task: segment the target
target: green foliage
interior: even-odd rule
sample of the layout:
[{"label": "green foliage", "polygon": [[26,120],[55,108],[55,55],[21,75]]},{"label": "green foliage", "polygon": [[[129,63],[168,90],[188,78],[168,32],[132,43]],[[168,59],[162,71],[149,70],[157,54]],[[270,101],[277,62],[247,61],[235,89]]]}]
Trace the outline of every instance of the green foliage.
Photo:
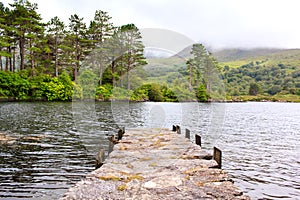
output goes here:
[{"label": "green foliage", "polygon": [[163,101],[163,96],[160,90],[160,86],[158,84],[154,84],[154,83],[150,85],[146,85],[146,87],[148,90],[148,96],[150,101],[159,102]]},{"label": "green foliage", "polygon": [[[44,74],[26,79],[21,77],[18,73],[0,71],[0,96],[6,98],[13,97],[19,100],[35,99],[39,100],[42,99],[46,99],[49,101],[71,101],[73,94],[73,89],[74,87],[78,89],[78,86],[72,82],[68,74],[63,73],[58,77],[53,77]],[[80,98],[80,94],[75,94]]]},{"label": "green foliage", "polygon": [[199,85],[197,88],[196,93],[197,91],[196,96],[198,100],[198,101],[203,102],[207,102],[208,98],[206,91],[206,89],[204,85]]},{"label": "green foliage", "polygon": [[46,97],[48,101],[53,101],[60,100],[63,95],[64,95],[63,93],[64,85],[60,82],[59,82],[58,78],[54,78],[49,82],[42,82],[40,88],[43,93]]},{"label": "green foliage", "polygon": [[256,96],[259,92],[260,88],[258,84],[256,83],[251,83],[250,86],[249,91],[249,95],[251,95]]},{"label": "green foliage", "polygon": [[46,97],[48,101],[69,101],[72,99],[73,93],[73,87],[74,87],[73,83],[70,78],[66,73],[62,73],[58,78],[56,77],[50,79],[50,81],[46,82],[42,82],[41,85],[40,89]]},{"label": "green foliage", "polygon": [[174,92],[169,88],[166,85],[162,86],[158,84],[154,83],[148,83],[150,84],[145,84],[138,88],[134,91],[131,97],[131,100],[136,101],[150,101],[159,102],[163,101],[172,102],[178,102],[178,99]]},{"label": "green foliage", "polygon": [[144,98],[146,97],[147,100],[152,101],[163,101],[163,96],[160,90],[160,86],[157,84],[151,83],[153,84],[147,84],[143,85],[139,88],[138,88],[136,93]]},{"label": "green foliage", "polygon": [[161,87],[161,91],[164,99],[164,101],[169,102],[178,102],[178,99],[175,93],[171,89],[164,85],[164,86]]},{"label": "green foliage", "polygon": [[276,85],[273,86],[268,89],[268,93],[271,95],[274,95],[280,92],[282,89],[280,86]]},{"label": "green foliage", "polygon": [[75,100],[79,100],[83,99],[83,91],[80,85],[73,83],[73,94],[72,99]]},{"label": "green foliage", "polygon": [[[294,91],[293,88],[297,88],[297,84],[300,79],[296,74],[300,70],[299,67],[286,65],[282,63],[276,64],[277,65],[266,66],[264,62],[257,62],[248,63],[236,68],[231,68],[227,71],[223,71],[223,76],[225,80],[227,91],[230,95],[234,96],[245,95],[256,95],[260,93],[267,93],[271,95],[274,95],[282,91],[286,91],[293,95]],[[249,86],[249,82],[253,82]]]},{"label": "green foliage", "polygon": [[71,80],[70,76],[65,72],[64,72],[60,75],[59,75],[58,79],[61,84],[63,84],[64,87],[63,90],[64,95],[59,99],[63,101],[70,100],[72,99],[73,91],[74,84],[73,83]]},{"label": "green foliage", "polygon": [[106,84],[105,85],[99,86],[97,87],[96,92],[96,99],[98,100],[102,100],[106,101],[110,99],[112,96],[112,85]]},{"label": "green foliage", "polygon": [[14,97],[19,100],[23,100],[26,99],[30,89],[30,83],[25,79],[24,79],[21,77],[16,73],[0,71],[0,95],[4,97]]},{"label": "green foliage", "polygon": [[95,99],[96,92],[97,78],[96,74],[90,70],[83,70],[80,74],[78,78],[78,84],[82,89],[83,95],[83,99]]},{"label": "green foliage", "polygon": [[124,88],[120,87],[114,87],[112,90],[112,98],[115,100],[130,100],[130,98],[133,93],[131,90],[128,90]]}]

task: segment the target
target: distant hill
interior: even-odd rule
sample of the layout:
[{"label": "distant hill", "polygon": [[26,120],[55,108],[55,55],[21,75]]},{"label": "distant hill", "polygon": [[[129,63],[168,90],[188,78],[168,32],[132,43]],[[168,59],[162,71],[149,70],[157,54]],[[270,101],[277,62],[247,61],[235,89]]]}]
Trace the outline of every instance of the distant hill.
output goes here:
[{"label": "distant hill", "polygon": [[287,50],[283,49],[279,49],[263,48],[257,48],[255,49],[224,49],[213,52],[214,57],[220,62],[225,62],[237,60],[242,60],[256,57],[260,57],[262,56],[264,57],[269,56],[273,54],[280,53],[282,53]]},{"label": "distant hill", "polygon": [[[213,50],[209,48],[207,48],[220,63],[223,63],[235,61],[245,61],[249,62],[254,61],[271,60],[276,61],[280,61],[285,62],[283,61],[291,62],[295,63],[296,59],[300,61],[300,49],[287,49],[265,48],[244,49],[240,48],[231,48],[219,50]],[[184,49],[176,54],[171,57],[189,58],[191,56],[190,53],[192,46],[189,46]]]},{"label": "distant hill", "polygon": [[[300,101],[300,49],[276,49],[261,48],[257,49],[225,49],[212,52],[213,56],[217,59],[221,68],[220,72],[226,87],[226,94],[229,99],[244,100],[248,98],[249,90],[251,84],[255,83],[258,89],[258,96],[250,97],[254,100],[267,100],[294,101]],[[191,47],[188,47],[179,52],[179,53],[168,58],[156,58],[148,59],[148,65],[143,68],[148,76],[147,82],[165,83],[173,85],[175,84],[188,82],[188,71],[185,64],[186,60],[190,56]],[[179,81],[175,81],[179,79],[178,73],[186,79],[181,79]]]}]

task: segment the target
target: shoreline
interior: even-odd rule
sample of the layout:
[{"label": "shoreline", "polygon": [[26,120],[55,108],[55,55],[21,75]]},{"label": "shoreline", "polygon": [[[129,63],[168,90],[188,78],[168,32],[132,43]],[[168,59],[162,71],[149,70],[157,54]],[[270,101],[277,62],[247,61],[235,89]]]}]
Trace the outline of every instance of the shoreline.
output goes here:
[{"label": "shoreline", "polygon": [[177,102],[171,101],[133,101],[126,99],[113,99],[107,100],[93,99],[89,99],[77,100],[79,99],[68,101],[49,101],[45,98],[41,99],[21,99],[21,100],[14,97],[10,97],[6,98],[0,98],[0,103],[11,102],[82,102],[80,101],[87,102],[112,102],[116,101],[123,102],[137,103],[148,102],[159,102],[178,103],[187,103],[191,102],[206,103],[238,103],[257,102],[270,102],[289,103],[300,103],[300,100],[293,101],[286,99],[263,99],[259,100],[255,99],[245,99],[247,100],[239,99],[219,100],[210,100],[205,102],[192,100],[175,101]]}]

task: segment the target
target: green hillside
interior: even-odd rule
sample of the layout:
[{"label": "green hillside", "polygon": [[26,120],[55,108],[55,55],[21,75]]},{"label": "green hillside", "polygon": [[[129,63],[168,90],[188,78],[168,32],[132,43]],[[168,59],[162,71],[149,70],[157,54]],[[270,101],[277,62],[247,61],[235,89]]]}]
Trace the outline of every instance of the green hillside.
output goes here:
[{"label": "green hillside", "polygon": [[224,65],[227,65],[231,67],[239,67],[245,64],[258,61],[259,62],[263,62],[265,66],[272,66],[280,64],[289,65],[300,66],[300,49],[254,49],[250,50],[234,49],[226,49],[228,50],[224,50],[218,51],[213,53],[214,57],[221,63]]},{"label": "green hillside", "polygon": [[[242,50],[233,50],[224,50],[213,54],[219,61],[221,66],[223,67],[222,72],[226,86],[227,95],[234,99],[249,100],[253,99],[256,100],[271,100],[294,101],[299,101],[300,89],[300,49],[264,49]],[[250,86],[257,86],[257,90],[254,94],[250,92]]]},{"label": "green hillside", "polygon": [[[228,49],[212,53],[217,60],[218,60],[220,69],[220,75],[225,85],[227,98],[229,100],[255,100],[259,101],[263,100],[278,101],[300,101],[300,49],[250,49],[246,50],[238,49]],[[185,63],[186,59],[174,56],[170,58],[156,58],[148,59],[148,65],[144,67],[147,77],[146,83],[152,82],[171,85],[173,83],[188,83],[188,71]],[[182,55],[186,55],[186,50],[179,54]],[[176,82],[177,79],[181,80]]]}]

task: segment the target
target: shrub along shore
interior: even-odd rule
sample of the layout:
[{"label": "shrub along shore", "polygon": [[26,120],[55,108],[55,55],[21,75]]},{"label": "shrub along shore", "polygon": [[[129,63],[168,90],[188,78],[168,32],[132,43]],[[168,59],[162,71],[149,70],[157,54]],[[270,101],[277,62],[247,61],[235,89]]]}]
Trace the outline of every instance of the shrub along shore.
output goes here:
[{"label": "shrub along shore", "polygon": [[[196,88],[189,94],[182,95],[177,92],[176,93],[165,85],[161,85],[154,83],[150,83],[144,84],[134,90],[128,90],[121,87],[114,87],[110,84],[106,84],[99,86],[90,81],[86,80],[80,76],[78,83],[73,82],[67,73],[63,73],[57,77],[53,77],[49,75],[42,74],[42,75],[32,77],[19,73],[0,71],[0,80],[1,84],[0,89],[0,101],[61,101],[84,100],[109,101],[114,100],[126,100],[138,102],[150,101],[159,102],[187,102],[191,101],[208,102],[234,102],[257,101],[269,101],[292,102],[300,102],[299,95],[290,95],[279,94],[271,96],[272,95],[252,95],[236,96],[234,97],[228,96],[223,100],[210,98],[208,94],[206,94],[205,88]],[[90,84],[83,84],[88,82]],[[84,73],[89,73],[88,71]]]}]

